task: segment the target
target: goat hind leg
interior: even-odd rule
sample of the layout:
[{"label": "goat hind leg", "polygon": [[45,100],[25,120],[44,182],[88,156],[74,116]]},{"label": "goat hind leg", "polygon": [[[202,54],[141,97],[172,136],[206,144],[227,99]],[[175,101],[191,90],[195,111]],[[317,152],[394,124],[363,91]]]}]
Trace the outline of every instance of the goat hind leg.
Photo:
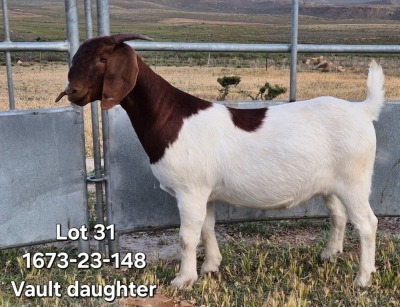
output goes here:
[{"label": "goat hind leg", "polygon": [[201,274],[205,274],[209,272],[218,272],[220,264],[222,259],[216,238],[215,231],[215,220],[214,203],[207,203],[207,213],[206,218],[203,225],[201,233],[205,251],[205,259],[203,264],[201,268]]},{"label": "goat hind leg", "polygon": [[[376,234],[378,221],[371,208],[368,200],[359,200],[348,197],[348,199],[343,201],[343,203],[346,207],[349,219],[358,231],[360,239],[361,248],[360,267],[357,276],[355,280],[355,284],[360,287],[367,287],[371,285],[372,281],[371,274],[376,271],[375,264]],[[365,197],[368,198],[368,193]]]},{"label": "goat hind leg", "polygon": [[366,210],[368,210],[365,217],[362,221],[358,222],[356,227],[359,233],[361,245],[361,251],[360,268],[356,278],[356,286],[366,287],[371,285],[372,283],[371,273],[376,272],[375,263],[376,237],[376,233],[377,229],[378,221],[371,208],[368,202],[367,203]]},{"label": "goat hind leg", "polygon": [[346,208],[344,207],[339,198],[332,194],[324,197],[325,203],[330,213],[331,223],[329,236],[327,244],[324,250],[321,254],[321,259],[326,260],[333,261],[336,255],[343,252],[343,243],[347,218]]}]

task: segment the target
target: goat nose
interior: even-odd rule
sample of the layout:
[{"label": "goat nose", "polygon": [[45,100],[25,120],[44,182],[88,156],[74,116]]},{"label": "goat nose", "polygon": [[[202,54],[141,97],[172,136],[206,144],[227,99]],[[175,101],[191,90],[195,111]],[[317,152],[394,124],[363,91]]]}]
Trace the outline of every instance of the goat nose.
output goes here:
[{"label": "goat nose", "polygon": [[66,90],[66,92],[68,96],[76,94],[80,92],[81,90],[81,88],[76,86],[68,86]]}]

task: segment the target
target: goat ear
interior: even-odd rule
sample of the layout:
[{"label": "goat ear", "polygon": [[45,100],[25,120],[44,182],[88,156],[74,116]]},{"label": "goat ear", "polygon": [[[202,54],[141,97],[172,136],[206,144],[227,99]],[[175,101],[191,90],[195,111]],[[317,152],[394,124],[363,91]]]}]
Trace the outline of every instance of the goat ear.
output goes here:
[{"label": "goat ear", "polygon": [[101,109],[107,110],[120,103],[129,93],[134,87],[136,83],[137,77],[139,71],[138,67],[137,56],[134,50],[129,46],[125,44],[121,44],[107,60],[105,75],[104,74],[103,89],[101,103]]}]

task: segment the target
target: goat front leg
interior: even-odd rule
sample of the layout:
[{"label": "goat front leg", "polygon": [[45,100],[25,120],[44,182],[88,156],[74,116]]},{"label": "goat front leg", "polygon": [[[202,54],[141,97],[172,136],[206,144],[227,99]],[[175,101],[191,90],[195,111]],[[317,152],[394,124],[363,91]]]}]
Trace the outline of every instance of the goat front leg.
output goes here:
[{"label": "goat front leg", "polygon": [[203,242],[205,251],[205,260],[201,268],[201,274],[206,274],[210,272],[218,272],[219,268],[222,258],[218,245],[216,238],[215,231],[215,220],[214,203],[207,203],[207,213],[201,232]]},{"label": "goat front leg", "polygon": [[207,197],[194,195],[192,196],[178,197],[178,206],[180,214],[181,223],[179,236],[181,251],[181,263],[179,275],[171,282],[171,285],[177,288],[182,288],[186,286],[191,287],[198,277],[196,262],[196,250],[200,240],[201,231],[206,217],[208,194]]}]

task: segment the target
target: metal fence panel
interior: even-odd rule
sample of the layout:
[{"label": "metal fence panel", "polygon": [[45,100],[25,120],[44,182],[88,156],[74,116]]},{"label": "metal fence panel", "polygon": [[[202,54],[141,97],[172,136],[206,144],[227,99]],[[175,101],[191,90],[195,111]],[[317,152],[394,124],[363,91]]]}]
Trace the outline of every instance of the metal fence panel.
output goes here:
[{"label": "metal fence panel", "polygon": [[[135,134],[128,117],[122,108],[118,107],[109,111],[110,127],[110,166],[109,179],[111,199],[110,214],[110,223],[116,224],[120,233],[147,228],[160,228],[179,225],[179,215],[176,204],[175,199],[159,188],[159,184],[152,174],[149,165],[149,160]],[[400,128],[400,104],[393,103],[385,106],[381,115],[380,121],[376,123],[377,137],[377,153],[371,198],[371,204],[376,214],[388,216],[400,215],[400,136],[398,132]],[[217,210],[217,221],[222,222],[227,222],[247,220],[292,218],[319,217],[327,217],[327,212],[320,199],[316,198],[304,205],[287,210],[262,210],[239,208],[218,203]],[[245,103],[238,106],[243,107],[255,107]],[[256,106],[261,107],[260,102]]]},{"label": "metal fence panel", "polygon": [[60,223],[64,236],[68,227],[79,227],[87,223],[86,177],[84,151],[82,109],[73,107],[66,107],[54,109],[31,111],[18,111],[0,112],[0,234],[0,249],[56,240],[56,224]]},{"label": "metal fence panel", "polygon": [[383,108],[379,121],[374,123],[377,131],[377,155],[375,163],[375,171],[373,179],[373,193],[371,194],[370,201],[375,212],[380,215],[395,216],[400,216],[400,128],[400,104],[389,104]]}]

